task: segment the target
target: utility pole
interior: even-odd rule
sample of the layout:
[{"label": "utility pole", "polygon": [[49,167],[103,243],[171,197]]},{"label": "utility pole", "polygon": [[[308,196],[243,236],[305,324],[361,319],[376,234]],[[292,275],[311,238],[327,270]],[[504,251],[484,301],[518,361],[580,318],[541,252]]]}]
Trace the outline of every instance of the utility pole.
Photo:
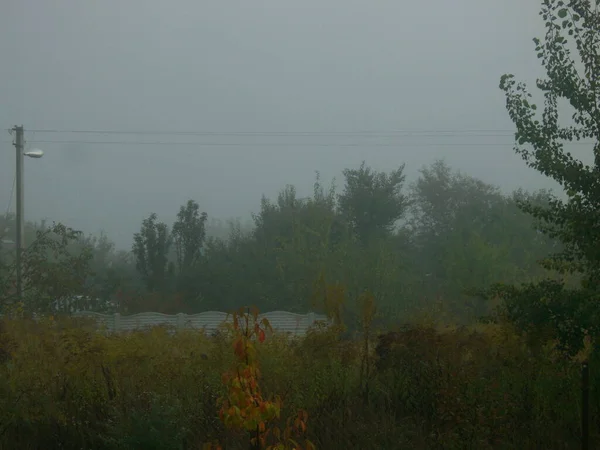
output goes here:
[{"label": "utility pole", "polygon": [[12,129],[15,133],[15,141],[14,145],[16,149],[16,277],[17,301],[22,302],[23,298],[22,269],[22,253],[24,246],[24,156],[24,130],[23,126],[16,126]]}]

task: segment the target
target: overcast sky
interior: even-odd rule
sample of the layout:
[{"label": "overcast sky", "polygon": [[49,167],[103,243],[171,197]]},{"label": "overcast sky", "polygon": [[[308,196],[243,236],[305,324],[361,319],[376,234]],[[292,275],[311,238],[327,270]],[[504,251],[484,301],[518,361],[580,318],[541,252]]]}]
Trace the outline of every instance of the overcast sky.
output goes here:
[{"label": "overcast sky", "polygon": [[[413,179],[419,168],[442,156],[453,167],[507,189],[548,187],[549,183],[530,169],[513,153],[511,136],[464,136],[464,130],[512,130],[498,85],[500,76],[508,71],[531,83],[542,74],[531,39],[544,31],[538,13],[540,2],[532,0],[388,0],[230,0],[116,1],[4,0],[0,17],[0,125],[4,129],[23,124],[27,130],[89,130],[221,132],[225,135],[90,134],[25,132],[29,141],[77,141],[73,143],[30,143],[46,152],[42,160],[26,160],[26,215],[29,220],[48,218],[91,233],[104,230],[121,247],[128,248],[143,219],[152,211],[171,224],[180,204],[193,197],[211,217],[245,216],[258,209],[262,193],[272,197],[287,183],[296,185],[301,195],[310,195],[316,169],[327,184],[346,167],[357,167],[363,159],[374,168],[388,170],[406,162],[408,176]],[[14,175],[14,152],[9,134],[4,130],[0,142],[0,206],[6,210]],[[390,135],[391,130],[430,130],[420,136]],[[298,135],[293,132],[336,132],[340,135]],[[268,132],[264,135],[236,136],[236,132]],[[455,131],[453,136],[434,137],[441,130]],[[145,145],[129,145],[124,142],[149,142]],[[375,131],[369,137],[358,132]]]}]

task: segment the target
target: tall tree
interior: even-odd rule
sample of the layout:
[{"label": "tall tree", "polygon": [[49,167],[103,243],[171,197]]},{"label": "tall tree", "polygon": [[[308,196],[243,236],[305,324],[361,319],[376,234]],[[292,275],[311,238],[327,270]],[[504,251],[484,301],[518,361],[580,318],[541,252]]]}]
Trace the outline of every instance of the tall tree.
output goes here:
[{"label": "tall tree", "polygon": [[177,259],[178,269],[180,273],[184,272],[193,268],[198,262],[201,255],[206,235],[206,230],[207,212],[200,213],[200,209],[198,203],[193,200],[189,200],[185,206],[181,206],[176,221],[173,226],[171,235],[174,241]]},{"label": "tall tree", "polygon": [[[567,195],[567,201],[553,196],[546,207],[523,200],[520,204],[523,209],[541,221],[541,231],[560,240],[565,248],[544,261],[544,266],[565,273],[580,273],[584,282],[578,291],[568,291],[561,281],[548,281],[516,288],[501,289],[507,301],[508,314],[514,319],[527,326],[544,323],[553,325],[555,331],[566,345],[576,348],[581,342],[582,328],[599,335],[600,330],[598,293],[600,288],[600,163],[600,23],[599,2],[586,0],[543,0],[540,14],[545,22],[546,34],[544,39],[535,38],[536,52],[546,73],[546,78],[537,80],[537,86],[544,94],[544,111],[540,119],[525,83],[516,81],[514,75],[508,74],[501,76],[500,87],[505,93],[507,110],[516,127],[516,152],[521,155],[528,165],[561,184]],[[575,158],[564,147],[564,141],[592,139],[594,163],[590,166]],[[559,101],[562,97],[573,107],[572,124],[559,125]],[[577,62],[568,46],[575,43],[578,56]]]},{"label": "tall tree", "polygon": [[136,267],[144,279],[146,286],[150,291],[163,290],[166,286],[168,277],[170,270],[168,257],[171,244],[171,238],[167,225],[161,222],[157,222],[157,215],[153,212],[148,218],[144,219],[140,231],[134,235],[134,242],[132,250],[136,261]]},{"label": "tall tree", "polygon": [[404,170],[405,164],[389,173],[375,171],[365,165],[364,160],[359,169],[344,169],[345,184],[344,191],[338,197],[338,203],[340,211],[352,227],[357,237],[363,242],[375,235],[379,236],[390,232],[394,226],[405,214],[408,204],[407,196],[402,192],[405,179]]},{"label": "tall tree", "polygon": [[285,302],[298,309],[303,308],[320,271],[328,265],[326,261],[332,254],[331,250],[336,240],[339,240],[343,232],[340,228],[341,224],[335,210],[334,184],[327,192],[323,187],[318,172],[314,187],[314,193],[312,198],[297,199],[295,187],[288,185],[279,193],[276,203],[262,198],[260,213],[254,216],[256,228],[253,234],[257,251],[263,262],[260,266],[262,270],[262,286],[264,301],[273,301],[273,307],[279,307],[275,302]]}]

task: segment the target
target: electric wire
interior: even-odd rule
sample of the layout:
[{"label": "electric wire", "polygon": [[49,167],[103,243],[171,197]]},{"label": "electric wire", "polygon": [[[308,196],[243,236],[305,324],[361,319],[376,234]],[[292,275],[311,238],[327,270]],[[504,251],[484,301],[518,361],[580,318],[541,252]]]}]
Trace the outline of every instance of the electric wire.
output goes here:
[{"label": "electric wire", "polygon": [[187,131],[167,130],[85,130],[67,129],[63,130],[57,129],[33,129],[25,131],[40,133],[79,134],[128,135],[135,135],[208,136],[359,136],[363,135],[368,136],[375,136],[379,137],[385,135],[395,136],[402,135],[430,135],[435,136],[441,134],[479,134],[497,136],[514,135],[514,130],[504,129],[412,129],[378,130],[334,131],[320,131],[316,130],[310,131],[213,131],[191,130]]},{"label": "electric wire", "polygon": [[[358,143],[333,143],[311,142],[302,143],[294,142],[280,142],[276,143],[268,142],[203,142],[153,141],[94,141],[88,140],[84,141],[78,140],[34,140],[27,142],[38,144],[66,144],[89,145],[125,145],[148,146],[154,145],[167,146],[187,146],[210,147],[391,147],[395,148],[412,147],[514,147],[514,143],[492,143],[488,142],[468,143],[453,143],[447,142],[439,143],[407,142],[385,143],[372,143],[368,142]],[[593,142],[580,142],[571,142],[569,145],[593,145]],[[2,143],[8,143],[6,140]]]},{"label": "electric wire", "polygon": [[[162,136],[213,137],[259,137],[268,138],[272,137],[293,138],[295,142],[257,142],[197,141],[162,140],[158,141],[141,140],[63,139],[34,139],[27,142],[31,144],[115,145],[155,146],[240,147],[391,147],[397,148],[414,147],[514,147],[514,141],[510,143],[490,142],[411,142],[403,141],[373,142],[372,138],[402,138],[407,137],[420,138],[455,138],[514,137],[514,130],[500,129],[426,129],[339,131],[200,131],[136,130],[42,129],[31,129],[26,131],[34,134],[55,134],[135,136],[150,135]],[[368,141],[352,142],[314,142],[303,142],[300,138],[306,137],[323,138],[338,137],[370,139]],[[593,145],[593,142],[580,141],[569,143],[573,145]]]}]

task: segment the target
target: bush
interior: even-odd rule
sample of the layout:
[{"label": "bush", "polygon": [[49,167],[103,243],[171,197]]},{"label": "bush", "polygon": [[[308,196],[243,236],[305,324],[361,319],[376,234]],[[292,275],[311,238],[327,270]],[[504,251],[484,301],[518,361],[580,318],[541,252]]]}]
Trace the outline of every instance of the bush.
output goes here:
[{"label": "bush", "polygon": [[[377,362],[366,397],[361,369],[363,342],[341,339],[339,329],[312,330],[305,338],[293,341],[267,332],[265,342],[255,347],[262,397],[281,400],[280,418],[268,423],[284,430],[287,417],[296,417],[298,409],[308,412],[307,438],[320,449],[438,449],[579,448],[580,401],[580,365],[558,354],[551,343],[534,348],[510,327],[502,324],[439,329],[429,326],[413,326],[378,337],[375,355]],[[228,396],[221,377],[237,365],[233,349],[235,335],[229,331],[210,338],[191,330],[174,333],[163,327],[115,335],[99,332],[87,322],[63,319],[42,321],[4,320],[0,328],[0,400],[0,448],[127,449],[198,449],[208,442],[222,442],[229,449],[247,449],[248,439],[219,420],[219,399]],[[600,357],[596,352],[591,357],[591,403],[593,424],[598,424]],[[595,425],[592,430],[592,446],[600,444],[600,429]]]}]

